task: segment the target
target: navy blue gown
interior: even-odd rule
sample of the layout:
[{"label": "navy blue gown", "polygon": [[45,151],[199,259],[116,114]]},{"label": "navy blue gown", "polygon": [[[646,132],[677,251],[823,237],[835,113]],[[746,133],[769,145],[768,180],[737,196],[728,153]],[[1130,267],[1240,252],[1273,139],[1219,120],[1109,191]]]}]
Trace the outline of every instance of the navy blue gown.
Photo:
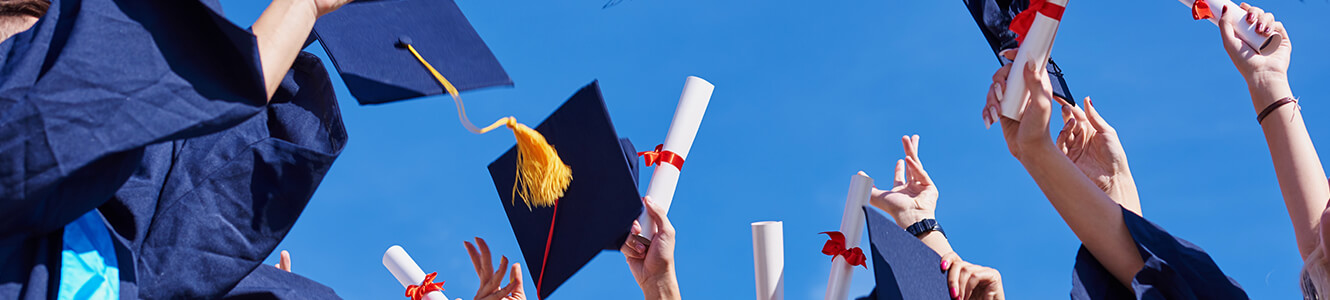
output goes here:
[{"label": "navy blue gown", "polygon": [[95,209],[110,228],[120,272],[119,291],[122,299],[235,298],[258,299],[336,299],[331,289],[295,275],[260,266],[293,225],[347,139],[326,69],[314,55],[302,52],[270,103],[265,103],[266,94],[254,35],[224,19],[216,1],[155,1],[57,0],[33,28],[0,43],[0,263],[0,299],[55,299],[64,225]]},{"label": "navy blue gown", "polygon": [[1072,299],[1249,299],[1245,292],[1237,282],[1226,276],[1204,250],[1189,242],[1171,235],[1155,224],[1128,210],[1123,209],[1124,222],[1134,240],[1144,262],[1144,266],[1133,278],[1131,291],[1124,286],[1082,245],[1077,253],[1073,276]]}]

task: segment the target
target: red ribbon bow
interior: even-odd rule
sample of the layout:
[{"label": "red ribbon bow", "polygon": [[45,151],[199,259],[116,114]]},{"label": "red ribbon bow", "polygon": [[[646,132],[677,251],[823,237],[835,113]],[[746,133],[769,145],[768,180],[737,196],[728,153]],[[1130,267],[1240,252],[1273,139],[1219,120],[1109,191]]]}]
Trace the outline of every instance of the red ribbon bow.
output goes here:
[{"label": "red ribbon bow", "polygon": [[[1012,20],[1008,29],[1018,34],[1017,39],[1019,45],[1026,36],[1035,18],[1035,13],[1041,13],[1055,20],[1061,20],[1065,7],[1049,3],[1045,0],[1031,0],[1028,8],[1015,16]],[[1199,2],[1204,0],[1197,0]]]},{"label": "red ribbon bow", "polygon": [[682,166],[684,163],[683,157],[671,151],[666,150],[662,150],[664,144],[656,146],[654,151],[637,152],[638,155],[643,157],[647,166],[656,166],[663,162],[674,166],[681,171]]},{"label": "red ribbon bow", "polygon": [[413,300],[419,300],[424,299],[425,295],[434,291],[444,291],[443,286],[444,282],[433,283],[433,282],[438,272],[434,272],[426,275],[421,285],[409,285],[406,289],[405,296]]},{"label": "red ribbon bow", "polygon": [[820,234],[827,234],[830,238],[824,245],[822,252],[824,254],[831,255],[833,259],[837,256],[842,256],[852,266],[862,266],[866,268],[866,258],[861,248],[857,247],[847,249],[844,235],[840,232],[836,231],[827,231]]},{"label": "red ribbon bow", "polygon": [[1195,0],[1192,6],[1192,13],[1194,20],[1208,19],[1214,17],[1213,13],[1206,0]]}]

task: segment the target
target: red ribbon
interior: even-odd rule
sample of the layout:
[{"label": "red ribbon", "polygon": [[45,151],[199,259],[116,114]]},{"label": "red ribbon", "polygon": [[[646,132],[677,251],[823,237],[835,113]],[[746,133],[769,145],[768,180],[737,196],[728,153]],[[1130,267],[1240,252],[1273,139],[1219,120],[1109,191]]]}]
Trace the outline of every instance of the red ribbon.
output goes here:
[{"label": "red ribbon", "polygon": [[656,146],[654,151],[650,151],[638,152],[638,155],[643,157],[647,166],[656,166],[663,162],[674,166],[681,171],[682,166],[684,163],[684,158],[673,152],[666,150],[662,150],[663,144]]},{"label": "red ribbon", "polygon": [[[1013,18],[1008,29],[1018,34],[1017,39],[1018,43],[1023,42],[1035,18],[1035,13],[1040,13],[1053,19],[1060,21],[1065,10],[1065,7],[1049,3],[1045,0],[1031,0],[1028,8],[1017,15]],[[1199,2],[1204,0],[1196,0]]]},{"label": "red ribbon", "polygon": [[1192,6],[1192,13],[1194,20],[1208,19],[1214,17],[1213,13],[1206,0],[1195,0]]},{"label": "red ribbon", "polygon": [[822,254],[831,255],[833,259],[837,256],[842,256],[852,266],[862,266],[866,268],[866,258],[861,248],[855,247],[847,249],[844,235],[837,231],[827,231],[820,234],[828,234],[829,240],[823,245]]},{"label": "red ribbon", "polygon": [[426,275],[421,285],[408,285],[405,294],[405,296],[413,300],[419,300],[424,299],[425,295],[434,291],[443,291],[443,282],[433,283],[434,280],[437,275],[437,271]]}]

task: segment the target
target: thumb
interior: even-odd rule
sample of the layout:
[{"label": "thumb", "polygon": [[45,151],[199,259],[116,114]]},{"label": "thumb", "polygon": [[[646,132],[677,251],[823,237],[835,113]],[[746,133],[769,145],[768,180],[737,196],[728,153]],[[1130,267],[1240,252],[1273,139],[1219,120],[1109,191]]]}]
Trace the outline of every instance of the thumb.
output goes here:
[{"label": "thumb", "polygon": [[1243,43],[1236,35],[1236,30],[1233,24],[1241,17],[1242,13],[1238,11],[1231,15],[1227,13],[1228,6],[1225,6],[1221,12],[1221,15],[1218,21],[1219,30],[1224,48],[1231,56],[1236,57],[1237,52],[1243,47]]}]

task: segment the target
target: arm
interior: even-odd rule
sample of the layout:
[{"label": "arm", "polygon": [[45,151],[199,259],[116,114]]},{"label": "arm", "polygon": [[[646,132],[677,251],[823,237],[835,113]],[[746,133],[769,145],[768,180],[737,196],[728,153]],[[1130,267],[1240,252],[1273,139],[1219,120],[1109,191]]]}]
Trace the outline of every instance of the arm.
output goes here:
[{"label": "arm", "polygon": [[[902,229],[922,220],[935,218],[938,193],[936,186],[923,168],[918,156],[919,136],[902,136],[902,143],[906,154],[905,158],[897,161],[892,190],[872,189],[871,204],[888,212]],[[930,231],[918,236],[919,240],[942,256],[941,269],[947,272],[951,296],[956,299],[1005,299],[999,272],[995,269],[973,264],[962,260],[953,249],[945,235],[938,231]]]},{"label": "arm", "polygon": [[[1326,176],[1296,103],[1290,103],[1273,110],[1261,123],[1271,155],[1283,198],[1294,228],[1294,232],[1301,255],[1306,258],[1318,244],[1318,229],[1322,212],[1327,209],[1327,201],[1330,197],[1330,189],[1325,180]],[[1244,3],[1240,6],[1247,11],[1230,14],[1225,11],[1221,14],[1220,31],[1224,46],[1235,66],[1246,79],[1254,110],[1259,113],[1281,98],[1294,96],[1288,82],[1287,71],[1291,55],[1291,43],[1288,33],[1281,22],[1274,21],[1274,15]],[[1266,35],[1277,32],[1285,37],[1275,52],[1269,55],[1261,55],[1247,47],[1236,37],[1232,24],[1239,18],[1245,18],[1257,26],[1257,31]]]},{"label": "arm", "polygon": [[[1048,133],[1048,126],[1051,115],[1052,99],[1045,72],[1035,62],[1024,66],[1027,87],[1030,91],[1031,96],[1021,120],[1001,119],[1003,132],[1010,151],[1025,167],[1031,176],[1060,215],[1085,246],[1122,284],[1129,287],[1135,274],[1144,264],[1132,238],[1125,225],[1120,206],[1084,174],[1053,142]],[[998,70],[988,97],[989,105],[994,105],[1002,91],[1009,65]]]},{"label": "arm", "polygon": [[257,39],[267,95],[270,100],[302,48],[312,29],[317,18],[338,8],[351,0],[274,0],[253,25],[253,32]]}]

